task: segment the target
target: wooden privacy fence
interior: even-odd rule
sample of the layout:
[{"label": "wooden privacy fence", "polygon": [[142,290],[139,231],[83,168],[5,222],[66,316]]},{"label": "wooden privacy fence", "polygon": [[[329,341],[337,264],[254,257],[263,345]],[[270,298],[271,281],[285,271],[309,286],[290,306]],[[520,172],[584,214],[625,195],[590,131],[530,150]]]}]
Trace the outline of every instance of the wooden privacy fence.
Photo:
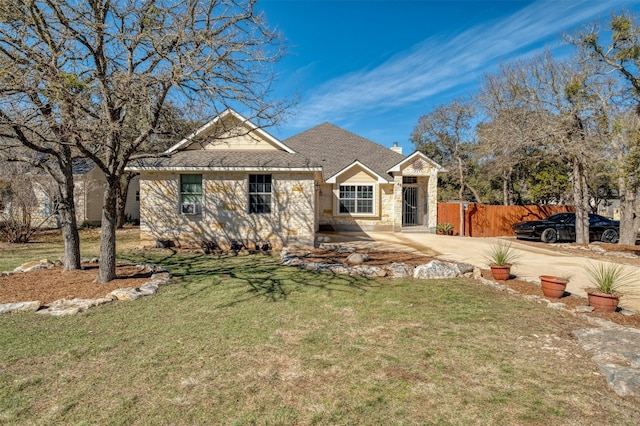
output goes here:
[{"label": "wooden privacy fence", "polygon": [[[490,205],[471,203],[438,203],[438,224],[446,222],[454,224],[454,235],[462,235],[474,237],[514,236],[511,225],[517,222],[542,219],[550,215],[563,212],[574,211],[573,207],[567,206],[532,205],[528,206],[512,206]],[[461,212],[464,218],[463,228],[461,233],[460,220]]]}]

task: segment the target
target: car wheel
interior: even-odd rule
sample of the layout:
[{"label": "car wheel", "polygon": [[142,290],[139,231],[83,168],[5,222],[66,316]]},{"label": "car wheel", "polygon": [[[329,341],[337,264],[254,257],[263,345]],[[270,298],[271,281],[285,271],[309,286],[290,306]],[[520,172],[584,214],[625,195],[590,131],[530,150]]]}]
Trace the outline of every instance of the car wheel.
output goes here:
[{"label": "car wheel", "polygon": [[612,229],[607,229],[602,233],[601,240],[602,242],[614,244],[618,242],[618,237],[619,239],[618,233],[616,230]]},{"label": "car wheel", "polygon": [[541,236],[541,240],[546,243],[555,243],[557,240],[557,230],[552,228],[547,228],[542,232]]}]

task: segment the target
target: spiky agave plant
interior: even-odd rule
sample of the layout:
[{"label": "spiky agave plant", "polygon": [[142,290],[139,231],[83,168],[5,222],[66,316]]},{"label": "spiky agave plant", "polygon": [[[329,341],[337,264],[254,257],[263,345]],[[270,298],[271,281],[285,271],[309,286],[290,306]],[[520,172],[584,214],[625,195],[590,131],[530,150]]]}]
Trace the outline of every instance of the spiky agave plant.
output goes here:
[{"label": "spiky agave plant", "polygon": [[591,283],[598,292],[606,294],[620,294],[622,289],[633,279],[632,274],[622,264],[605,263],[589,264],[586,269]]},{"label": "spiky agave plant", "polygon": [[490,247],[488,251],[485,252],[485,258],[490,265],[503,266],[510,265],[514,265],[519,257],[519,255],[515,252],[510,243],[500,241]]}]

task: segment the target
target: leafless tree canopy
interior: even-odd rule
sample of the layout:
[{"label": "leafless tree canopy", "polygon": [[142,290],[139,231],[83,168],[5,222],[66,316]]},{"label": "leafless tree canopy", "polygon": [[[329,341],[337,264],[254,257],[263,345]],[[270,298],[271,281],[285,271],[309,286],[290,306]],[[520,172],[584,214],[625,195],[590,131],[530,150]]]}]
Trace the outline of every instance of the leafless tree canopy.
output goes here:
[{"label": "leafless tree canopy", "polygon": [[148,145],[161,130],[162,117],[168,105],[191,118],[203,119],[231,106],[244,112],[260,126],[276,123],[288,104],[270,99],[271,82],[274,76],[272,65],[281,55],[281,38],[267,26],[262,16],[254,11],[254,0],[164,1],[71,1],[36,1],[0,0],[0,128],[5,140],[14,141],[33,150],[56,158],[82,155],[92,160],[105,174],[108,182],[104,200],[100,280],[107,281],[115,277],[115,247],[116,199],[127,162],[153,151]]}]

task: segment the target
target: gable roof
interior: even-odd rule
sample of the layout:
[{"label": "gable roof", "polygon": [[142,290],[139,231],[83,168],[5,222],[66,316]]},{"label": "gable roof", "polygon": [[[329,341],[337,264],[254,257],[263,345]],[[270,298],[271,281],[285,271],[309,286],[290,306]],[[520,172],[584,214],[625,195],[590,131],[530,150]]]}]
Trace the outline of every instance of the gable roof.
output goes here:
[{"label": "gable roof", "polygon": [[330,179],[357,161],[367,167],[377,175],[383,177],[389,182],[394,181],[387,171],[405,159],[403,155],[381,145],[327,122],[286,139],[283,143],[312,161],[322,166],[325,180]]},{"label": "gable roof", "polygon": [[[161,154],[154,157],[143,158],[129,163],[125,170],[134,171],[322,171],[319,166],[255,125],[235,111],[228,109],[212,120]],[[251,134],[266,142],[277,149],[252,150],[234,149],[234,143],[233,136],[227,138],[229,142],[224,149],[188,149],[192,143],[198,143],[196,139],[214,134],[222,129],[222,133],[231,132],[238,127],[243,127],[242,134]]]},{"label": "gable roof", "polygon": [[417,160],[421,160],[425,161],[438,171],[443,171],[443,167],[427,156],[423,153],[419,151],[415,151],[400,162],[388,170],[386,171],[389,173],[400,172],[404,165]]},{"label": "gable roof", "polygon": [[381,176],[370,168],[364,164],[357,160],[352,163],[332,176],[326,179],[326,183],[337,183],[337,177],[342,174],[353,168],[359,168],[364,169],[366,173],[370,174],[373,177],[375,177],[378,183],[384,183],[388,182],[388,176]]},{"label": "gable roof", "polygon": [[182,150],[186,148],[193,143],[196,138],[206,136],[214,132],[217,126],[223,126],[223,130],[229,130],[228,126],[224,124],[225,120],[231,119],[235,123],[233,127],[241,126],[247,129],[247,133],[254,133],[263,140],[286,152],[293,153],[294,151],[264,130],[260,128],[243,116],[232,109],[228,108],[185,138],[165,151],[164,153],[168,154]]}]

